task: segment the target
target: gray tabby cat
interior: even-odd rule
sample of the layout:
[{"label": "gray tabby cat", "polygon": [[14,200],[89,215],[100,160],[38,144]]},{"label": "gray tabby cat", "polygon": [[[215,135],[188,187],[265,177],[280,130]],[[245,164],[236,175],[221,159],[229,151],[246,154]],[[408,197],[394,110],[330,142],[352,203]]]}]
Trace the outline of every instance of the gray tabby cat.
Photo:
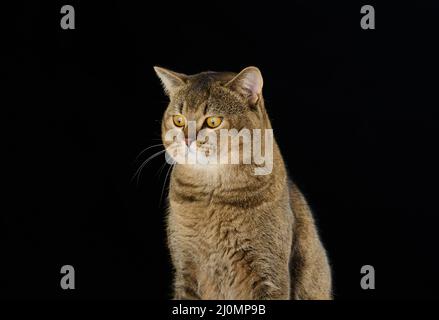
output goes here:
[{"label": "gray tabby cat", "polygon": [[[254,175],[255,163],[221,164],[206,166],[199,164],[175,164],[171,172],[169,195],[169,213],[167,217],[168,242],[175,271],[174,299],[331,299],[331,273],[326,254],[318,235],[311,211],[300,191],[288,178],[283,158],[275,141],[273,147],[273,168],[270,174]],[[182,143],[190,145],[195,142],[195,148],[205,148],[206,152],[217,152],[209,149],[208,142],[192,141],[187,137],[187,122],[195,121],[197,130],[205,129],[215,131],[222,129],[272,129],[262,94],[263,79],[258,67],[247,67],[239,73],[205,72],[194,75],[185,75],[161,68],[154,67],[170,100],[162,121],[162,139],[166,148],[172,149],[176,142],[167,140],[165,136],[168,130],[181,130],[185,137]]]}]

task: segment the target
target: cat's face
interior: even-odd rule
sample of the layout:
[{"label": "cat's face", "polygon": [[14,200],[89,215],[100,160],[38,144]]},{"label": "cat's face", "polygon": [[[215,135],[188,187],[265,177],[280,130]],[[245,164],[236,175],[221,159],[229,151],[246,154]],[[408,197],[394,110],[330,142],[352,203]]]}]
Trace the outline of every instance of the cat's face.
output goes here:
[{"label": "cat's face", "polygon": [[[224,139],[226,134],[242,134],[246,128],[252,135],[252,129],[265,129],[267,119],[262,99],[262,78],[259,70],[254,67],[245,68],[240,74],[227,73],[206,72],[190,76],[180,74],[160,68],[155,69],[163,84],[170,101],[162,119],[162,140],[168,154],[175,162],[200,165],[219,164],[220,155],[231,151],[232,146],[231,139]],[[241,146],[240,154],[242,155],[242,144],[247,142],[242,138],[239,142]],[[192,154],[195,164],[188,159]],[[221,141],[221,134],[224,136]]]}]

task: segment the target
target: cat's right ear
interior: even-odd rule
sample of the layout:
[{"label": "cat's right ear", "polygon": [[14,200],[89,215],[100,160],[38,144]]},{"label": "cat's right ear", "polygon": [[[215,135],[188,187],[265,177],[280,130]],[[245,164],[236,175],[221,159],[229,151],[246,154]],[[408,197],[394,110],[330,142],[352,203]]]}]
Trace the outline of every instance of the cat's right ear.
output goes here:
[{"label": "cat's right ear", "polygon": [[164,88],[165,91],[168,96],[172,95],[176,90],[177,89],[185,84],[187,79],[187,75],[179,73],[174,72],[167,69],[155,66],[154,65],[154,69],[157,75],[160,79]]},{"label": "cat's right ear", "polygon": [[241,94],[248,99],[251,104],[255,104],[260,98],[262,94],[263,80],[260,70],[256,67],[251,66],[244,69],[237,75],[225,85],[225,86],[230,88]]}]

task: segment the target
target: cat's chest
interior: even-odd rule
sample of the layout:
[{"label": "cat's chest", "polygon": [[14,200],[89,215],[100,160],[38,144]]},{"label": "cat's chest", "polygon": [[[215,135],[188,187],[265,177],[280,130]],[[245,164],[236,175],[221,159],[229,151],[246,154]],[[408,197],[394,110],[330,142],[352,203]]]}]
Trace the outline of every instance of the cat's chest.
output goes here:
[{"label": "cat's chest", "polygon": [[190,242],[191,248],[196,248],[197,252],[210,256],[214,253],[223,250],[227,251],[231,250],[242,242],[243,235],[248,234],[245,220],[242,213],[236,210],[232,210],[222,206],[206,206],[203,202],[182,203],[170,201],[170,222],[173,226],[172,228],[176,235],[184,239],[184,242]]}]

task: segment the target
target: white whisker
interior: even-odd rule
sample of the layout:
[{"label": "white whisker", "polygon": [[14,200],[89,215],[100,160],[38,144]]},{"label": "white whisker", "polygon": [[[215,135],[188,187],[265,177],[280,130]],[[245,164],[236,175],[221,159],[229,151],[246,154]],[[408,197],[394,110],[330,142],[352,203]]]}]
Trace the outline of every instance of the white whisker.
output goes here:
[{"label": "white whisker", "polygon": [[167,179],[169,174],[171,170],[175,164],[175,162],[171,164],[170,165],[170,166],[165,177],[165,178],[162,189],[160,199],[159,206],[162,202],[162,200],[164,191],[166,184]]},{"label": "white whisker", "polygon": [[154,158],[166,152],[166,150],[162,150],[154,154],[145,160],[142,164],[136,171],[132,178],[132,181],[137,175],[137,185],[139,182],[141,172],[145,165],[149,162]]},{"label": "white whisker", "polygon": [[157,145],[153,145],[146,148],[140,152],[136,158],[136,160],[145,152],[150,149],[156,147],[163,146],[163,144],[155,144]]}]

